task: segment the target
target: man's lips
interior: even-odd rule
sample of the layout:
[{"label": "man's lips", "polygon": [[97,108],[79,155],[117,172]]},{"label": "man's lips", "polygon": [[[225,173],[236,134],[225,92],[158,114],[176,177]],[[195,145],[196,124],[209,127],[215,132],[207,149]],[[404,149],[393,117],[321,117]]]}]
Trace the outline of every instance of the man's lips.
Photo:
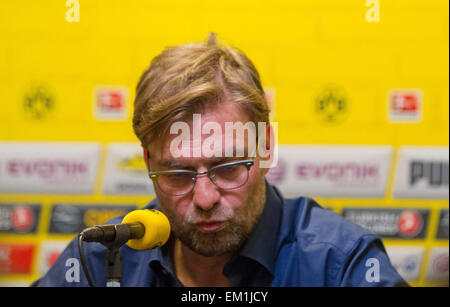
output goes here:
[{"label": "man's lips", "polygon": [[202,231],[207,232],[212,232],[216,231],[220,229],[225,225],[226,221],[204,221],[196,223],[196,226],[200,228]]}]

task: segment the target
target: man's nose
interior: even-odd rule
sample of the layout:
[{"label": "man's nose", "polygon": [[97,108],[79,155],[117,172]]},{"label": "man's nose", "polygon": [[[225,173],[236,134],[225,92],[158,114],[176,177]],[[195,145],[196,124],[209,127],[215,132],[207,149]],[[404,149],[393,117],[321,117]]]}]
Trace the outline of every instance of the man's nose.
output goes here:
[{"label": "man's nose", "polygon": [[220,199],[220,192],[218,188],[211,180],[207,175],[198,176],[193,191],[193,201],[195,205],[205,211],[208,211],[214,207],[214,205],[218,203]]}]

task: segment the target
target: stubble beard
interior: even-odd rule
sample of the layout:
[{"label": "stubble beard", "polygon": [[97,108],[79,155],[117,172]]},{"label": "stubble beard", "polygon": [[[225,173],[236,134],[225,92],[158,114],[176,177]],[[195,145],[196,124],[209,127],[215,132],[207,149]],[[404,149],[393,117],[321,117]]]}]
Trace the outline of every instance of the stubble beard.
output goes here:
[{"label": "stubble beard", "polygon": [[[237,251],[244,243],[248,238],[252,230],[258,221],[263,210],[266,197],[265,192],[265,183],[264,176],[262,176],[256,186],[255,191],[251,193],[244,205],[234,209],[227,207],[223,207],[219,204],[210,211],[206,212],[204,211],[200,212],[197,208],[190,212],[184,216],[177,215],[171,207],[160,202],[161,209],[167,216],[171,224],[173,234],[186,246],[196,253],[209,257],[218,256]],[[197,222],[208,219],[213,220],[227,220],[226,224],[224,228],[214,232],[203,232],[194,224]]]}]

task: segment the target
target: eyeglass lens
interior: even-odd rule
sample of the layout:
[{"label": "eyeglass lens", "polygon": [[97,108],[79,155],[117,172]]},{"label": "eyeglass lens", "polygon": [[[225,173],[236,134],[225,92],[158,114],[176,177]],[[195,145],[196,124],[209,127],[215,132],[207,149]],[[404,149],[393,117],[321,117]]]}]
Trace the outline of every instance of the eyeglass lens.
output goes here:
[{"label": "eyeglass lens", "polygon": [[[213,183],[220,188],[226,190],[238,188],[246,183],[248,179],[248,170],[247,166],[240,164],[242,165],[229,165],[217,167],[210,170],[209,176]],[[190,192],[194,187],[196,179],[196,175],[191,172],[181,172],[177,173],[171,173],[161,174],[158,176],[157,183],[160,189],[164,192],[173,195],[182,195]]]}]

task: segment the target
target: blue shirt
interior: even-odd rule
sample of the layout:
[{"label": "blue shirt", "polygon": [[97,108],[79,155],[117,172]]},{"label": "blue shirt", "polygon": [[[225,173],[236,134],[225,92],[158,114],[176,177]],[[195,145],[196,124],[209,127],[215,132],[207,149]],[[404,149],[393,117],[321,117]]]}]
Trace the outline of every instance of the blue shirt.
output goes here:
[{"label": "blue shirt", "polygon": [[[407,286],[406,282],[401,278],[390,262],[380,238],[367,230],[346,220],[342,216],[321,207],[312,199],[301,197],[293,199],[284,199],[278,189],[266,183],[266,203],[261,216],[245,244],[229,261],[223,269],[223,274],[229,279],[231,286],[334,286]],[[140,251],[132,249],[125,245],[120,248],[123,259],[123,275],[120,281],[121,286],[183,286],[174,273],[172,267],[171,254],[167,244],[160,248]],[[62,253],[46,275],[34,282],[31,286],[88,286],[88,282],[82,270],[76,237]],[[99,243],[83,243],[89,272],[96,286],[106,286],[105,267],[106,247]],[[158,202],[156,198],[144,208],[159,209]],[[109,223],[120,223],[123,216],[112,219]]]}]

